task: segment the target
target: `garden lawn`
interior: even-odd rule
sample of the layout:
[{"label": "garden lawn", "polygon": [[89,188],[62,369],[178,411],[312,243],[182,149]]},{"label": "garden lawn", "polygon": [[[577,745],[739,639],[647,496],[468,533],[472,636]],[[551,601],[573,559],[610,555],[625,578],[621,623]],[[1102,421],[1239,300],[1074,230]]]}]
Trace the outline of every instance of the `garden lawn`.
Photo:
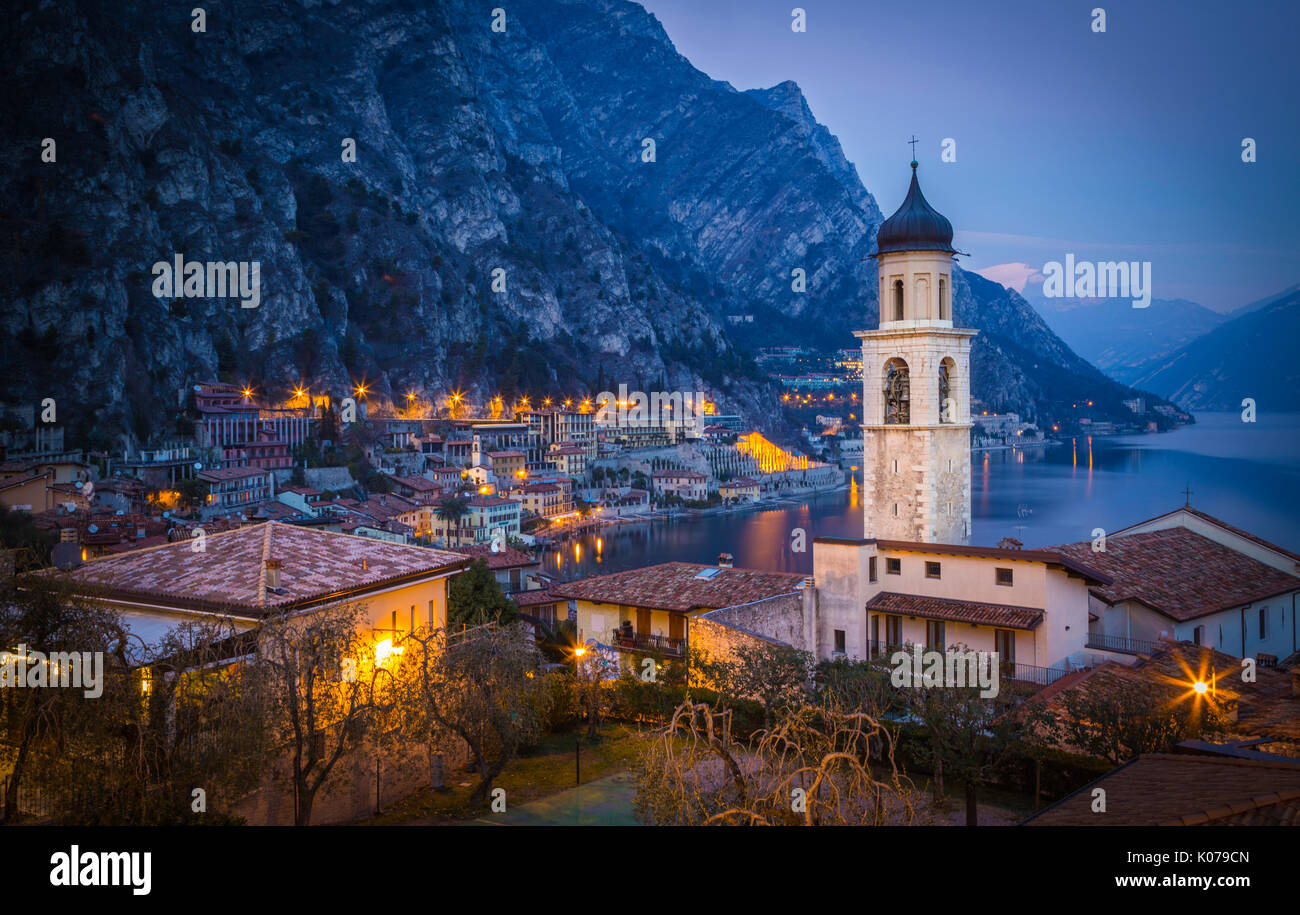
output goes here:
[{"label": "garden lawn", "polygon": [[[603,783],[587,793],[594,813],[598,808],[608,808],[611,816],[615,814],[630,779],[609,780],[610,776],[630,774],[638,753],[650,738],[634,728],[621,724],[609,724],[601,729],[601,739],[593,743],[586,740],[585,730],[547,735],[533,751],[510,762],[493,784],[493,788],[504,788],[507,812],[518,810],[519,806],[557,795],[575,788],[575,738],[581,735],[581,785],[599,780]],[[493,816],[490,807],[470,804],[469,797],[479,780],[475,774],[462,769],[447,772],[446,783],[450,790],[438,793],[425,786],[402,800],[389,805],[381,814],[363,821],[360,825],[455,825]],[[574,810],[574,799],[556,800],[557,810]],[[581,800],[581,808],[588,808],[587,800]]]}]

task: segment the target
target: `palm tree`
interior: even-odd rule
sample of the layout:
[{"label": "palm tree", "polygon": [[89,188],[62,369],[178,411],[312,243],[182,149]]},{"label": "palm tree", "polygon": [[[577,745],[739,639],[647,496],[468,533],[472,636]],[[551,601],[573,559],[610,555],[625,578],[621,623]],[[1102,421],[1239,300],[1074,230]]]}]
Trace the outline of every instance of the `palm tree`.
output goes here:
[{"label": "palm tree", "polygon": [[453,524],[457,535],[456,539],[459,543],[459,529],[461,521],[470,512],[469,500],[462,496],[451,496],[441,502],[435,514],[439,519]]}]

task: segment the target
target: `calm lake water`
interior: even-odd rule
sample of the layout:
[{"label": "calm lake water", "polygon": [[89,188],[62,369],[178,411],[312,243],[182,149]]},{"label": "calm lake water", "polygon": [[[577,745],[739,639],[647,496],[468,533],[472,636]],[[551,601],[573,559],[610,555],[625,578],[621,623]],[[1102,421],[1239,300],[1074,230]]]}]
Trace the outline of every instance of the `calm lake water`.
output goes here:
[{"label": "calm lake water", "polygon": [[[1188,487],[1192,506],[1300,553],[1300,414],[1260,415],[1257,423],[1242,423],[1239,413],[1198,413],[1196,424],[1168,433],[1078,440],[1048,447],[974,453],[972,464],[973,544],[994,545],[1004,536],[1018,537],[1030,548],[1088,539],[1095,527],[1113,531],[1181,506]],[[862,510],[855,487],[819,496],[798,505],[604,529],[545,556],[545,571],[566,579],[677,560],[712,564],[720,552],[732,552],[737,566],[810,573],[814,536],[863,536]],[[791,531],[798,527],[807,531],[807,552],[791,552]]]}]

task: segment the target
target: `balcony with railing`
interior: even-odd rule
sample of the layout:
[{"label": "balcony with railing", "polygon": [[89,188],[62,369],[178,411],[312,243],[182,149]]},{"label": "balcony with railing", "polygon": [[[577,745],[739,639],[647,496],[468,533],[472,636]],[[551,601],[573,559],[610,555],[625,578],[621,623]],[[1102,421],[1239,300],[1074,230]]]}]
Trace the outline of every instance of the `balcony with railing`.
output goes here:
[{"label": "balcony with railing", "polygon": [[[1050,668],[1027,664],[1011,660],[1002,660],[999,664],[1000,677],[1018,683],[1046,686],[1072,672],[1069,668]],[[887,666],[893,654],[900,651],[906,652],[910,655],[915,646],[909,645],[900,645],[874,641],[868,641],[868,658],[878,664]],[[923,647],[924,652],[931,649]]]},{"label": "balcony with railing", "polygon": [[622,650],[651,653],[680,658],[684,655],[686,640],[682,638],[674,638],[660,635],[633,633],[620,629],[613,632],[610,643],[616,648]]},{"label": "balcony with railing", "polygon": [[1161,644],[1160,640],[1135,639],[1124,636],[1111,635],[1089,631],[1085,647],[1090,649],[1111,651],[1125,654],[1142,655],[1151,654],[1158,649]]}]

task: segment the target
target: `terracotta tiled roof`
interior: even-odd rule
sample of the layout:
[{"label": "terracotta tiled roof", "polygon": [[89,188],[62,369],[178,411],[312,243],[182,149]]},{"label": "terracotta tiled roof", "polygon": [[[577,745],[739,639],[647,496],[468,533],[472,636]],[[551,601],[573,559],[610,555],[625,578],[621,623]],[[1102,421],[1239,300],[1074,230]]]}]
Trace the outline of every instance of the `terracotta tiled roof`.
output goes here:
[{"label": "terracotta tiled roof", "polygon": [[867,609],[892,614],[915,616],[924,618],[1028,630],[1036,628],[1043,620],[1043,611],[1038,609],[961,600],[945,599],[888,592],[881,592],[866,603]]},{"label": "terracotta tiled roof", "polygon": [[[805,579],[803,575],[736,568],[724,568],[680,562],[672,562],[608,575],[594,576],[554,586],[551,590],[558,597],[683,612],[699,609],[717,609],[751,602],[795,591]],[[711,577],[698,577],[707,570]]]},{"label": "terracotta tiled roof", "polygon": [[524,551],[507,547],[493,553],[491,545],[475,545],[455,548],[450,551],[475,559],[483,559],[489,568],[494,570],[537,565],[540,563]]},{"label": "terracotta tiled roof", "polygon": [[1218,518],[1194,508],[1189,505],[1185,505],[1171,512],[1132,526],[1135,527],[1182,512],[1194,516],[1273,551],[1286,556],[1300,562],[1300,555],[1242,529],[1236,527]]},{"label": "terracotta tiled roof", "polygon": [[1061,678],[1036,695],[1056,714],[1065,714],[1065,701],[1061,694],[1070,691],[1110,691],[1128,686],[1147,691],[1162,691],[1173,701],[1189,699],[1191,684],[1197,680],[1215,685],[1211,701],[1236,706],[1236,720],[1230,728],[1242,737],[1268,737],[1300,747],[1300,699],[1292,694],[1289,674],[1282,670],[1257,667],[1253,684],[1243,681],[1241,660],[1233,656],[1188,642],[1165,641],[1159,649],[1128,666],[1111,661],[1085,672]]},{"label": "terracotta tiled roof", "polygon": [[417,492],[436,492],[442,488],[438,484],[422,476],[394,476],[393,480],[399,485]]},{"label": "terracotta tiled roof", "polygon": [[[203,552],[194,551],[189,540],[92,560],[63,575],[110,598],[256,617],[321,601],[360,598],[377,587],[407,579],[415,580],[464,567],[469,561],[466,557],[444,551],[401,545],[277,522],[269,522],[219,534],[208,534]],[[280,559],[282,595],[265,590],[263,559]]]},{"label": "terracotta tiled roof", "polygon": [[[1024,821],[1027,826],[1250,825],[1300,825],[1300,763],[1178,754],[1152,754],[1139,757]],[[1106,790],[1106,813],[1094,813],[1092,790],[1099,785]]]},{"label": "terracotta tiled roof", "polygon": [[128,552],[132,550],[162,545],[170,542],[167,535],[156,535],[143,538],[122,541],[106,548],[107,552],[116,554]]},{"label": "terracotta tiled roof", "polygon": [[298,510],[288,505],[278,502],[267,502],[261,504],[253,513],[254,517],[263,518],[269,520],[284,520],[294,517],[299,514]]},{"label": "terracotta tiled roof", "polygon": [[1107,538],[1105,552],[1093,552],[1090,540],[1054,548],[1063,553],[1095,566],[1113,578],[1111,585],[1093,587],[1092,594],[1111,604],[1128,599],[1139,601],[1173,619],[1186,621],[1300,588],[1300,577],[1290,575],[1188,529],[1179,527]]},{"label": "terracotta tiled roof", "polygon": [[533,607],[557,602],[562,599],[558,597],[549,589],[522,591],[511,595],[511,600],[520,608]]}]

